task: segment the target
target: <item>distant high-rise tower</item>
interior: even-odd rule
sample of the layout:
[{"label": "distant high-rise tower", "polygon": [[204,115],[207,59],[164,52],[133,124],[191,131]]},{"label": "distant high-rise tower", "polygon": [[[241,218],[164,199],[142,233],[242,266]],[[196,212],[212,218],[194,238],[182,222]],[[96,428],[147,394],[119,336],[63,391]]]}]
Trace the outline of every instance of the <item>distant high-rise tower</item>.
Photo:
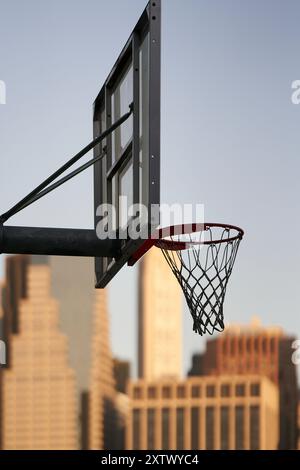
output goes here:
[{"label": "distant high-rise tower", "polygon": [[49,264],[51,271],[51,292],[60,304],[60,324],[62,332],[68,336],[69,342],[69,349],[70,363],[76,372],[78,390],[79,394],[87,391],[89,386],[89,367],[91,355],[92,321],[95,298],[94,277],[94,263],[93,259],[76,257],[65,257],[49,256]]},{"label": "distant high-rise tower", "polygon": [[[79,421],[78,425],[81,430],[81,442],[86,441],[88,392],[89,384],[89,367],[91,355],[92,316],[95,293],[94,284],[94,267],[93,260],[88,258],[72,257],[45,256],[42,261],[49,266],[51,273],[51,295],[58,301],[60,314],[59,319],[60,330],[68,337],[68,352],[70,363],[76,374],[76,383],[77,387],[76,400]],[[27,267],[36,257],[23,255],[25,256],[12,256],[6,258],[6,284],[4,288],[5,319],[3,329],[3,338],[9,347],[9,335],[18,332],[18,312],[19,300],[26,298],[27,293],[26,278]],[[7,359],[9,364],[9,348],[8,346]],[[1,319],[0,321],[0,336],[1,334]]]},{"label": "distant high-rise tower", "polygon": [[130,362],[125,360],[121,360],[117,358],[114,358],[113,362],[114,374],[116,390],[117,391],[121,393],[126,394],[127,383],[128,383],[130,376]]},{"label": "distant high-rise tower", "polygon": [[82,448],[86,448],[88,438],[87,434],[88,428],[88,400],[89,378],[91,355],[92,324],[93,310],[95,299],[94,276],[94,262],[91,258],[73,257],[65,257],[49,256],[48,261],[51,271],[51,292],[60,304],[60,323],[61,331],[68,336],[69,344],[69,350],[70,364],[74,369],[76,373],[77,385],[77,402],[79,425],[81,432],[80,440]]},{"label": "distant high-rise tower", "polygon": [[74,370],[68,366],[68,347],[67,338],[59,331],[59,306],[50,291],[51,281],[50,269],[44,257],[27,258],[21,257],[12,257],[7,260],[7,275],[4,296],[5,335],[9,343],[9,366],[2,371],[3,378],[2,397],[2,444],[4,449],[77,449],[77,422],[75,397],[76,391]]},{"label": "distant high-rise tower", "polygon": [[179,377],[181,374],[182,360],[181,349],[181,329],[182,327],[181,308],[182,303],[180,287],[159,249],[154,248],[145,255],[140,264],[139,289],[138,336],[138,376],[146,380],[155,380],[164,377]]},{"label": "distant high-rise tower", "polygon": [[234,325],[227,327],[224,333],[208,342],[206,352],[193,357],[193,366],[189,373],[190,376],[201,375],[213,375],[236,374],[246,375],[251,374],[257,374],[267,377],[279,386],[280,409],[280,436],[279,449],[297,449],[297,425],[296,421],[297,409],[297,382],[296,367],[292,361],[292,344],[295,338],[285,335],[282,329],[277,327],[262,327],[257,319],[249,325]]},{"label": "distant high-rise tower", "polygon": [[10,357],[10,341],[9,339],[11,334],[15,334],[19,332],[19,311],[20,301],[26,298],[27,294],[27,283],[26,279],[28,266],[31,258],[25,255],[18,256],[11,256],[6,258],[5,263],[5,281],[2,289],[3,321],[3,337],[7,345],[7,365],[9,365]]},{"label": "distant high-rise tower", "polygon": [[101,449],[114,449],[115,428],[115,386],[113,370],[113,362],[110,344],[109,325],[107,306],[107,290],[98,290],[95,294],[94,316],[92,346],[92,350],[89,407],[89,448],[94,450]]}]

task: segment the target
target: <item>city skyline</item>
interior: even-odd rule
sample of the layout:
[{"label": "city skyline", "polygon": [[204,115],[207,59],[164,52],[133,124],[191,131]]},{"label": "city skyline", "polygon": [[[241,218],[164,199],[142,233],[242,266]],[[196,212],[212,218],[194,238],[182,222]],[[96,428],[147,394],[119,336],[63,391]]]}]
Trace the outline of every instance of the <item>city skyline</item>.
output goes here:
[{"label": "city skyline", "polygon": [[[148,0],[54,0],[45,4],[36,0],[0,2],[0,123],[1,251],[7,253],[54,253],[96,255],[102,257],[104,272],[123,267],[104,290],[98,290],[101,263],[93,258],[18,255],[0,256],[0,449],[195,449],[295,449],[300,446],[300,323],[297,294],[300,266],[298,210],[300,162],[298,148],[300,66],[298,59],[300,0],[226,0],[166,0],[149,2],[149,10],[143,11]],[[130,230],[137,220],[132,216],[123,230],[123,207],[143,201],[149,209],[154,201],[162,210],[160,222],[164,225],[204,222],[204,241],[182,244],[169,239],[160,240],[132,267],[138,244]],[[6,211],[69,158],[83,148],[104,130],[108,133],[93,150],[99,161],[86,169],[91,152],[80,160],[86,170],[59,188],[59,183],[17,206],[21,212]],[[100,203],[111,203],[118,208],[118,195],[128,195],[125,206],[119,207],[114,235],[126,235],[122,243],[99,241],[98,222]],[[169,223],[165,224],[163,207],[190,207]],[[203,332],[198,323],[208,327],[215,313],[222,333]],[[158,221],[149,210],[146,226],[157,228]],[[210,227],[222,227],[222,235],[214,237]],[[242,227],[235,238],[231,236],[231,226]],[[144,11],[127,44],[128,36]],[[167,256],[175,253],[174,265]],[[242,240],[237,257],[234,249]]]},{"label": "city skyline", "polygon": [[[224,305],[225,325],[239,321],[246,322],[252,315],[262,314],[266,323],[279,325],[297,336],[300,331],[300,321],[294,313],[298,308],[295,295],[299,273],[299,254],[280,244],[283,232],[275,228],[277,217],[293,221],[293,228],[288,235],[291,245],[297,245],[298,219],[295,215],[295,201],[299,199],[297,178],[299,168],[297,132],[300,108],[291,102],[292,84],[300,76],[296,58],[299,35],[297,15],[300,10],[299,2],[291,0],[286,5],[278,0],[243,2],[229,0],[221,4],[215,0],[189,1],[165,0],[163,4],[162,25],[162,202],[204,203],[206,220],[237,223],[245,229],[246,236],[241,246]],[[34,0],[21,4],[14,0],[1,5],[2,28],[0,32],[1,78],[6,84],[6,104],[0,107],[2,170],[0,174],[1,204],[3,211],[92,138],[92,103],[146,2],[142,0],[90,1],[90,9],[84,3],[55,0],[43,8]],[[12,224],[93,228],[92,171],[88,172],[12,219]],[[112,345],[116,354],[132,360],[135,352],[133,346],[137,324],[133,314],[136,303],[137,269],[125,268],[111,284],[109,302],[112,315]],[[189,358],[193,351],[204,345],[204,340],[193,333],[188,311],[184,305],[183,337],[184,370],[188,370]],[[110,37],[111,41],[99,42],[99,17],[106,19],[101,26],[102,37]],[[80,34],[72,27],[80,22]],[[121,319],[118,314],[120,307],[125,309]]]},{"label": "city skyline", "polygon": [[[93,290],[82,295],[79,288],[61,304],[60,293],[70,285],[68,276],[73,262],[56,264],[52,257],[15,255],[7,258],[6,277],[2,284],[4,333],[8,351],[8,367],[0,368],[0,417],[3,448],[52,448],[56,442],[53,436],[63,431],[66,439],[58,444],[65,448],[110,449],[135,447],[181,449],[199,446],[206,449],[265,448],[296,448],[298,393],[295,367],[291,357],[293,338],[287,335],[282,328],[263,326],[257,317],[250,324],[229,326],[222,335],[206,341],[206,351],[194,354],[188,376],[181,374],[177,356],[164,357],[163,364],[157,363],[157,353],[164,355],[164,349],[149,348],[146,356],[148,365],[138,378],[130,375],[128,362],[115,359],[111,349],[110,318],[106,290]],[[174,313],[173,308],[163,311],[166,299],[178,290],[172,276],[167,282],[163,256],[148,254],[141,266],[139,316],[144,318],[136,335],[136,355],[138,342],[158,327],[159,338],[168,332],[168,318],[157,319],[156,314]],[[91,317],[91,333],[82,332],[80,336],[77,326],[68,321],[73,315],[75,322],[83,313]],[[168,340],[168,350],[181,350],[180,322],[176,318],[172,335]],[[52,410],[54,403],[64,406],[72,418],[65,421],[57,420]],[[82,348],[83,356],[73,354],[77,337],[77,348]],[[224,396],[222,389],[234,383],[234,388]],[[26,404],[17,415],[25,393]],[[140,351],[142,357],[147,348],[147,340]],[[85,260],[81,260],[83,270],[89,267]],[[88,378],[88,384],[81,381],[85,374]],[[88,344],[90,360],[85,359]],[[66,381],[66,386],[58,387],[61,380]],[[143,440],[140,440],[138,429],[143,431]],[[35,430],[38,430],[38,440],[35,445]],[[272,434],[268,434],[267,427],[272,425]],[[74,386],[80,377],[81,386]],[[164,285],[160,281],[161,275],[165,280]],[[236,437],[240,434],[239,425],[243,438]]]},{"label": "city skyline", "polygon": [[[70,351],[71,363],[79,365],[81,378],[78,383],[80,392],[86,390],[89,382],[88,372],[84,366],[90,356],[90,344],[83,342],[92,336],[92,309],[93,299],[97,291],[90,285],[90,281],[93,277],[93,261],[86,258],[76,258],[48,256],[34,256],[30,255],[28,259],[44,260],[53,273],[51,277],[51,287],[53,295],[61,302],[62,313],[60,314],[62,331],[69,336],[72,347]],[[267,327],[259,315],[255,314],[250,316],[244,323],[238,322],[231,323],[227,322],[223,333],[217,333],[206,338],[202,338],[198,348],[193,348],[187,355],[184,345],[184,339],[181,334],[182,359],[179,374],[187,375],[191,366],[191,360],[194,355],[204,351],[206,342],[213,338],[217,338],[225,334],[233,329],[242,330],[248,325]],[[113,357],[129,360],[131,364],[131,377],[138,377],[138,342],[134,341],[131,345],[132,354],[124,355],[118,353],[118,348],[114,348],[113,339],[118,318],[112,314],[110,303],[111,299],[111,294],[109,286],[106,291],[110,328],[111,347]],[[180,319],[181,327],[185,322],[190,326],[190,314],[184,307],[184,297],[180,295]],[[139,315],[139,289],[134,302],[136,309],[130,313],[138,325]],[[163,266],[170,283],[177,293],[176,284],[171,273]],[[165,265],[165,260],[159,255],[158,249],[156,254],[148,255],[149,259],[160,261]],[[85,285],[85,290],[83,295],[78,296],[78,290],[83,281]],[[80,273],[76,279],[72,278],[71,273],[78,268]],[[281,331],[283,326],[270,323],[270,327]],[[70,314],[69,306],[74,307],[74,313]],[[2,317],[0,308],[0,335]],[[0,286],[4,284],[4,278],[0,279]],[[73,324],[74,314],[78,325]],[[291,347],[291,359],[295,349]],[[11,255],[4,258],[13,258],[17,255]],[[140,273],[142,266],[142,260],[139,264]],[[296,364],[298,371],[300,371],[300,364]],[[78,348],[76,341],[80,344],[82,349]],[[89,313],[83,316],[82,310]],[[137,284],[141,285],[140,281],[136,280]],[[26,259],[26,255],[19,255]],[[85,359],[79,360],[82,355]],[[62,287],[62,281],[66,291]],[[75,298],[72,292],[76,292]],[[298,379],[300,384],[300,373]],[[73,291],[74,285],[77,286]]]}]

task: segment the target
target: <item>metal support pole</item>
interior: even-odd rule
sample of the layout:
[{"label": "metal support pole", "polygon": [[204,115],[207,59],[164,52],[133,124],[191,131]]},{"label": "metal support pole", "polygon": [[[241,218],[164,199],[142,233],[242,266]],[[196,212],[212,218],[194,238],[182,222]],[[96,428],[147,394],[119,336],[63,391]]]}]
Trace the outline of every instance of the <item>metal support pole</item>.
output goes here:
[{"label": "metal support pole", "polygon": [[49,228],[4,226],[0,224],[0,253],[15,254],[48,255],[91,257],[108,257],[113,258],[118,257],[120,248],[121,240],[99,240],[96,235],[95,230],[73,229]]}]

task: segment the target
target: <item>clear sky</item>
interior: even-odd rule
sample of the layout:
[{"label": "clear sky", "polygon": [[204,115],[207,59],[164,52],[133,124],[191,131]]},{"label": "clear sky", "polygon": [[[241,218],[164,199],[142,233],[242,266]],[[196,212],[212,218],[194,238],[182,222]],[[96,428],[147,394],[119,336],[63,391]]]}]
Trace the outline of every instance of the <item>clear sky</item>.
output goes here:
[{"label": "clear sky", "polygon": [[[299,338],[300,320],[297,292],[300,278],[299,223],[299,148],[300,107],[291,103],[291,83],[300,77],[299,39],[300,4],[298,0],[163,0],[162,114],[162,202],[205,203],[206,221],[228,222],[242,226],[246,232],[227,294],[224,313],[228,322],[249,322],[251,315],[259,315],[265,324],[278,324]],[[0,0],[0,79],[5,81],[7,88],[7,105],[0,105],[0,208],[3,212],[92,139],[92,103],[145,5],[145,0],[54,0],[50,2],[34,0]],[[10,224],[91,228],[93,224],[92,174],[90,170],[11,220]],[[125,268],[112,283],[110,289],[113,349],[120,356],[134,358],[136,341],[136,269]],[[192,332],[192,324],[188,311],[184,308],[183,325],[184,347],[184,368],[188,366],[191,353],[203,347],[203,340]]]}]

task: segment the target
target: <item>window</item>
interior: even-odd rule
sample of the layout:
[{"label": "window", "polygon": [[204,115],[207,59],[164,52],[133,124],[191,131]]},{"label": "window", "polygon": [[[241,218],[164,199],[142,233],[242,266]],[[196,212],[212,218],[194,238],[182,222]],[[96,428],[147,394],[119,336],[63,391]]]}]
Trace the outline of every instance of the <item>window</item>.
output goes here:
[{"label": "window", "polygon": [[184,409],[182,408],[177,408],[176,417],[176,450],[183,450],[184,448]]},{"label": "window", "polygon": [[262,350],[265,355],[267,352],[267,348],[268,350],[267,345],[268,347],[267,343],[267,340],[268,339],[264,338],[262,340]]},{"label": "window", "polygon": [[201,397],[201,390],[200,386],[194,386],[196,385],[192,386],[192,398],[196,398]]},{"label": "window", "polygon": [[251,406],[250,409],[250,450],[259,450],[260,434],[259,435],[260,430],[259,421],[259,406]]},{"label": "window", "polygon": [[213,385],[207,385],[206,389],[206,393],[207,397],[215,397],[215,386]]},{"label": "window", "polygon": [[200,413],[200,409],[197,407],[192,407],[191,410],[191,441],[192,447],[191,445],[192,450],[198,450],[199,448],[199,439],[200,435],[199,431]]},{"label": "window", "polygon": [[275,339],[273,338],[271,338],[270,343],[270,349],[271,353],[274,353],[275,351]]},{"label": "window", "polygon": [[207,407],[206,410],[206,449],[209,450],[213,450],[214,448],[214,411],[215,411],[213,407]]},{"label": "window", "polygon": [[180,398],[184,398],[185,396],[185,387],[183,386],[178,386],[177,391],[177,397]]},{"label": "window", "polygon": [[142,397],[142,392],[140,387],[135,387],[133,391],[133,398],[136,399],[141,399]]},{"label": "window", "polygon": [[141,428],[140,423],[140,410],[138,409],[134,409],[133,412],[133,449],[136,450],[140,450],[140,432]]},{"label": "window", "polygon": [[237,398],[238,397],[246,396],[245,395],[245,385],[243,384],[237,384],[235,390]]},{"label": "window", "polygon": [[149,399],[153,399],[156,398],[157,394],[156,393],[156,388],[154,387],[149,387],[148,390],[148,397]]},{"label": "window", "polygon": [[252,383],[250,387],[250,392],[251,396],[259,396],[260,394],[260,384],[258,383]]},{"label": "window", "polygon": [[221,396],[224,397],[229,397],[230,395],[230,385],[228,384],[222,384],[221,387]]},{"label": "window", "polygon": [[222,406],[221,409],[221,450],[228,450],[229,448],[229,407],[225,406]]},{"label": "window", "polygon": [[244,430],[245,426],[244,417],[244,407],[242,406],[237,406],[235,409],[235,449],[238,450],[244,450]]},{"label": "window", "polygon": [[162,397],[165,398],[171,398],[171,388],[168,386],[164,386],[162,390]]},{"label": "window", "polygon": [[155,409],[148,409],[147,416],[147,449],[152,451],[155,447]]},{"label": "window", "polygon": [[169,436],[170,422],[169,424],[170,416],[170,410],[167,408],[163,408],[162,411],[162,449],[165,450],[169,450]]}]

